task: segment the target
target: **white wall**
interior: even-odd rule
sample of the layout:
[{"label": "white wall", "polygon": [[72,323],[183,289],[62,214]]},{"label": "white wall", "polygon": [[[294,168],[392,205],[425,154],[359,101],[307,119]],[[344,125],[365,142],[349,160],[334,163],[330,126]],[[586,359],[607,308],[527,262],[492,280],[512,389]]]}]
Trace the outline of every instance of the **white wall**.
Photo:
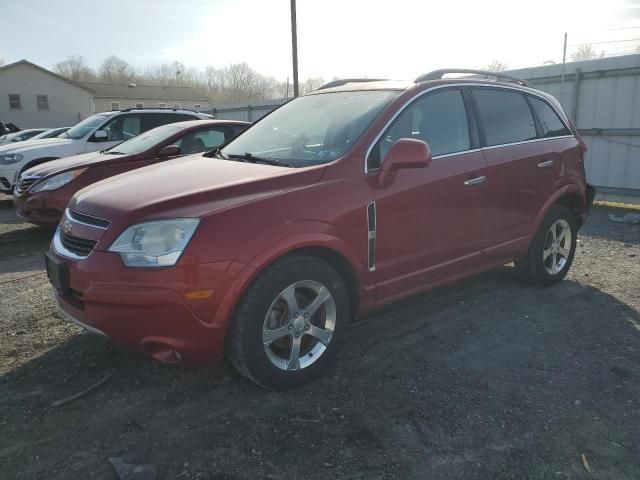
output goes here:
[{"label": "white wall", "polygon": [[[91,93],[28,65],[20,64],[13,67],[0,71],[0,121],[11,122],[22,128],[55,127],[72,126],[81,120],[91,115]],[[22,108],[18,110],[10,109],[9,102],[9,94],[19,94]],[[38,110],[36,95],[48,95],[49,110]]]},{"label": "white wall", "polygon": [[[160,102],[165,103],[165,108],[172,108],[174,104],[179,104],[181,108],[200,111],[211,110],[211,103],[207,100],[196,101],[192,100],[151,99],[147,98],[114,98],[94,97],[95,111],[96,113],[113,110],[111,108],[111,102],[119,102],[120,109],[135,108],[136,103],[143,103],[144,108],[157,108]],[[200,108],[195,108],[195,104],[199,104]]]}]

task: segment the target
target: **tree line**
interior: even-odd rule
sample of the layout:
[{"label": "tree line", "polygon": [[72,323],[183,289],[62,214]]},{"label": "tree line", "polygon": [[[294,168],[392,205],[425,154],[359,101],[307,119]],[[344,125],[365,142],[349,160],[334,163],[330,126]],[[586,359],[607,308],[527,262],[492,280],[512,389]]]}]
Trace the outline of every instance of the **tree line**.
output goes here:
[{"label": "tree line", "polygon": [[[92,69],[81,55],[71,55],[66,59],[53,65],[54,72],[76,82],[89,83],[102,83],[155,85],[189,87],[201,94],[218,102],[235,102],[269,100],[293,96],[293,86],[287,82],[280,81],[272,77],[265,76],[254,70],[246,63],[231,64],[225,67],[219,68],[208,66],[203,70],[189,67],[178,61],[149,66],[143,69],[137,68],[123,59],[113,55],[104,59],[97,69]],[[319,77],[307,79],[299,85],[301,93],[313,91],[325,83],[324,79]]]}]

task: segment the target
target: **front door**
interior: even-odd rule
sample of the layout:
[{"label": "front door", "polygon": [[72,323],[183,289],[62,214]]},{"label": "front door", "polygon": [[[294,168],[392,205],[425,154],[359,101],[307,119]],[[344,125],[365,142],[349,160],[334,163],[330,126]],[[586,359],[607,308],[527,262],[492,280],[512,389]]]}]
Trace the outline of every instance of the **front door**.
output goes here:
[{"label": "front door", "polygon": [[[378,300],[384,300],[401,296],[472,271],[481,265],[482,236],[486,191],[485,177],[486,163],[482,154],[476,147],[477,137],[471,131],[462,91],[454,88],[446,88],[427,93],[410,104],[394,121],[377,142],[368,158],[369,176],[374,193],[376,214],[375,270]],[[431,164],[426,168],[398,170],[389,184],[379,185],[375,169],[382,163],[391,145],[400,138],[417,138],[429,143],[433,158]]]}]

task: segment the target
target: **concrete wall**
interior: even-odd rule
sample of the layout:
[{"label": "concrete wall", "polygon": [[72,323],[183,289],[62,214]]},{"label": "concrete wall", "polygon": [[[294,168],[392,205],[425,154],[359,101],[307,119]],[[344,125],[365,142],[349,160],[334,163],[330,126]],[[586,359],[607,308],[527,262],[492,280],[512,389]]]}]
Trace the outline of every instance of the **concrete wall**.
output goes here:
[{"label": "concrete wall", "polygon": [[[143,103],[145,108],[157,108],[160,103],[165,103],[167,108],[172,108],[174,104],[180,104],[181,108],[200,111],[205,111],[211,108],[210,102],[205,100],[200,101],[186,100],[158,99],[140,98],[111,98],[94,97],[95,113],[113,110],[110,103],[119,101],[120,109],[135,108],[136,103]],[[201,104],[200,108],[195,107],[196,104]]]},{"label": "concrete wall", "polygon": [[[72,126],[81,120],[91,115],[91,94],[84,90],[60,79],[27,65],[20,64],[13,67],[0,71],[0,121],[15,123],[19,128],[57,127]],[[9,94],[20,94],[21,110],[10,109],[9,102]],[[48,95],[49,110],[38,110],[36,95]]]}]

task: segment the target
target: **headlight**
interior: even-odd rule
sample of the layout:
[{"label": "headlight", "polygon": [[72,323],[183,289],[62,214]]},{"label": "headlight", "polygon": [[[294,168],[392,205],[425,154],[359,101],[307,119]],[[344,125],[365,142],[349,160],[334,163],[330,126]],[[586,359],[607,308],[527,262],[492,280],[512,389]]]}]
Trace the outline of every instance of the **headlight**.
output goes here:
[{"label": "headlight", "polygon": [[116,239],[108,250],[112,252],[119,252],[124,264],[129,267],[162,267],[175,265],[189,242],[200,220],[191,218],[179,218],[166,220],[148,222],[135,225],[128,228]]},{"label": "headlight", "polygon": [[62,173],[49,178],[36,184],[30,189],[34,193],[47,190],[55,190],[67,184],[84,172],[87,168],[82,168],[84,169],[79,169]]},{"label": "headlight", "polygon": [[7,165],[19,162],[23,159],[23,155],[19,154],[7,154],[5,155],[0,155],[0,164],[5,165]]}]

